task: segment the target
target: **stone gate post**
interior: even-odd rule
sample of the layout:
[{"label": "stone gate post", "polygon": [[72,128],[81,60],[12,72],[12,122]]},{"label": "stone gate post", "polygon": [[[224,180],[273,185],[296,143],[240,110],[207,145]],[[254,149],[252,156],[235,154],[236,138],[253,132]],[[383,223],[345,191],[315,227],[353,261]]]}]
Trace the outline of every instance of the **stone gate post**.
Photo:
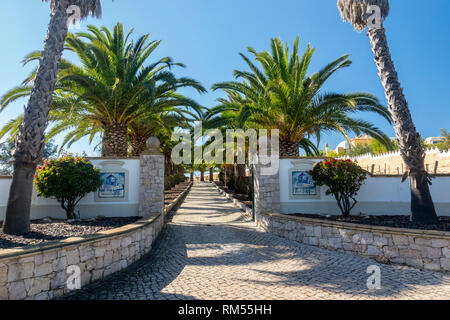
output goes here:
[{"label": "stone gate post", "polygon": [[147,142],[147,150],[140,156],[140,179],[139,210],[139,214],[143,216],[154,213],[164,213],[164,155],[159,151],[160,141],[155,137],[150,137]]},{"label": "stone gate post", "polygon": [[[267,137],[260,137],[260,153],[257,159],[261,160],[269,154],[271,159],[268,164],[259,163],[254,165],[254,196],[256,221],[258,222],[258,215],[264,213],[279,213],[281,209],[280,204],[280,190],[279,167],[279,157],[278,146],[274,146],[274,150],[271,149],[271,143]],[[266,140],[265,143],[261,143],[262,138]]]},{"label": "stone gate post", "polygon": [[258,219],[258,215],[264,213],[279,213],[281,208],[280,205],[280,187],[279,172],[272,175],[268,175],[263,172],[264,165],[257,164],[259,165],[255,165],[254,176],[254,186],[255,208],[255,213],[257,221]]}]

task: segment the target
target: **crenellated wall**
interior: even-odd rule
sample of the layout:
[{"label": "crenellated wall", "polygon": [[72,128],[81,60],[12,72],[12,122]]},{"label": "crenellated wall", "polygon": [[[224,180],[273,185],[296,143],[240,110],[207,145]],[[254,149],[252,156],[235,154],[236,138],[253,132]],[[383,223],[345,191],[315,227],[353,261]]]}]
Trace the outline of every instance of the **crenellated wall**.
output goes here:
[{"label": "crenellated wall", "polygon": [[[366,154],[355,157],[341,157],[344,158],[348,158],[358,163],[361,167],[370,172],[372,172],[372,165],[373,167],[373,175],[402,175],[406,169],[406,165],[400,155],[400,151],[394,151],[377,155],[370,154]],[[426,151],[425,166],[428,172],[432,174],[450,174],[450,150],[442,152],[436,148],[434,149],[430,149]]]}]

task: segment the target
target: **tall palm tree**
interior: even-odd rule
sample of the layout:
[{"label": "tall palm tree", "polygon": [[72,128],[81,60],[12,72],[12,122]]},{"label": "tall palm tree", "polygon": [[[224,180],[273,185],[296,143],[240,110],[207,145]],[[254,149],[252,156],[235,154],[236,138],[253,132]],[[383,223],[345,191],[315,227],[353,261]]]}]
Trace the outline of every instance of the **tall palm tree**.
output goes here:
[{"label": "tall palm tree", "polygon": [[382,23],[388,15],[389,11],[389,0],[338,0],[337,4],[341,15],[344,21],[349,21],[357,31],[361,31],[368,27],[366,16],[369,4],[379,6],[382,20],[379,28],[369,28],[368,34],[374,55],[374,60],[377,67],[382,84],[384,88],[390,111],[394,122],[394,126],[402,157],[409,170],[404,176],[403,181],[409,175],[411,190],[411,217],[412,221],[422,223],[437,223],[438,219],[432,199],[429,187],[431,180],[424,166],[425,153],[421,143],[421,138],[414,125],[407,102],[399,81],[398,76],[390,52],[385,30]]},{"label": "tall palm tree", "polygon": [[376,97],[367,93],[359,93],[342,94],[321,92],[325,82],[336,72],[351,65],[348,54],[343,56],[330,63],[317,73],[307,76],[308,69],[314,50],[309,44],[301,58],[298,54],[299,38],[297,37],[290,55],[288,45],[284,46],[281,40],[277,38],[271,39],[271,52],[257,52],[252,48],[247,49],[253,56],[255,61],[261,65],[262,70],[246,56],[241,54],[251,71],[241,71],[235,70],[234,74],[237,79],[243,81],[234,81],[215,84],[212,89],[224,89],[228,94],[228,100],[218,107],[235,113],[241,119],[237,122],[251,127],[269,129],[279,129],[280,137],[280,156],[299,156],[299,146],[304,146],[313,151],[310,138],[314,137],[319,141],[322,132],[335,131],[342,133],[349,140],[348,133],[352,132],[356,134],[366,133],[388,145],[389,139],[384,133],[369,122],[351,117],[356,111],[367,111],[377,113],[390,122],[390,116],[387,108],[380,104]]},{"label": "tall palm tree", "polygon": [[3,224],[3,232],[7,234],[19,234],[29,232],[30,228],[30,217],[31,199],[33,187],[33,176],[42,154],[45,143],[44,133],[47,126],[47,118],[58,74],[59,65],[68,31],[67,22],[69,18],[68,8],[72,5],[77,5],[80,9],[81,19],[93,14],[99,18],[101,14],[101,5],[100,0],[50,0],[51,15],[44,47],[31,94],[24,115],[23,122],[20,127],[16,142],[16,146],[14,154],[14,172],[7,205],[5,220]]},{"label": "tall palm tree", "polygon": [[[149,34],[142,36],[136,42],[129,40],[133,30],[126,35],[122,26],[119,22],[111,33],[106,27],[100,29],[94,26],[88,26],[88,33],[68,34],[65,49],[75,52],[81,61],[82,67],[77,66],[65,59],[61,60],[60,70],[50,113],[51,118],[56,124],[48,133],[49,137],[69,130],[61,146],[70,145],[84,136],[89,136],[91,142],[98,133],[102,136],[102,157],[117,156],[124,157],[128,154],[129,127],[135,122],[169,111],[178,112],[181,108],[186,113],[189,109],[198,110],[202,108],[194,101],[178,93],[178,89],[185,87],[194,88],[201,93],[206,91],[198,82],[189,78],[177,78],[166,69],[176,66],[184,66],[179,63],[174,63],[171,58],[167,57],[145,65],[153,52],[159,45],[161,41],[148,41]],[[0,102],[0,111],[12,102],[30,93],[30,86],[36,74],[32,73],[20,86],[12,89],[3,96]],[[33,52],[25,57],[24,65],[40,58],[40,52]]]},{"label": "tall palm tree", "polygon": [[159,138],[160,142],[163,141],[164,146],[166,140],[170,140],[173,131],[176,127],[183,128],[188,126],[186,118],[181,115],[170,112],[162,112],[164,113],[149,114],[130,124],[128,128],[128,135],[130,142],[130,156],[139,156],[146,150],[146,142],[150,137],[155,136]]},{"label": "tall palm tree", "polygon": [[177,78],[170,72],[164,69],[174,66],[185,66],[178,63],[173,63],[171,59],[167,57],[147,66],[143,66],[148,58],[159,45],[161,41],[153,41],[147,42],[149,34],[142,36],[136,42],[128,40],[133,30],[126,35],[122,26],[119,22],[112,33],[106,28],[99,29],[93,26],[88,27],[89,33],[80,33],[76,35],[69,35],[67,41],[67,48],[76,53],[82,62],[82,68],[73,65],[69,68],[61,70],[60,77],[61,89],[77,96],[92,108],[88,116],[103,129],[102,151],[104,156],[126,156],[128,147],[127,142],[127,136],[128,124],[138,119],[151,109],[157,109],[162,110],[180,105],[180,99],[187,103],[196,104],[181,96],[176,96],[175,91],[183,87],[192,87],[201,92],[206,91],[197,81],[187,78]]}]

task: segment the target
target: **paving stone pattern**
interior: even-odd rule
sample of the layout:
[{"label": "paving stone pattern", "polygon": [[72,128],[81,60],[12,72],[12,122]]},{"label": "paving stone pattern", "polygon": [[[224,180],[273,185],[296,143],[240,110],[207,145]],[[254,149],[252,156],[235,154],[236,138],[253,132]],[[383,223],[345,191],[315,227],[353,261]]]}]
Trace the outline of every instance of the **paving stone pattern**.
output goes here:
[{"label": "paving stone pattern", "polygon": [[[140,260],[126,269],[63,297],[67,299],[220,299],[228,300],[241,299],[444,299],[450,299],[450,275],[395,265],[384,265],[370,259],[349,253],[337,252],[302,244],[260,231],[254,227],[253,223],[220,194],[211,184],[196,182],[184,202],[162,232],[151,252]],[[367,290],[367,268],[371,265],[378,265],[381,269],[381,290]]]}]

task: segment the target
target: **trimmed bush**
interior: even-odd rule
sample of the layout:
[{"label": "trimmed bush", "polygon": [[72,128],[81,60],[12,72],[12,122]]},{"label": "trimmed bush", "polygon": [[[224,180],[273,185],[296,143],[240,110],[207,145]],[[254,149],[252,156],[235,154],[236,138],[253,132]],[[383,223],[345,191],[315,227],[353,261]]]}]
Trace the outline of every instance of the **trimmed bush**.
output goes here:
[{"label": "trimmed bush", "polygon": [[240,194],[248,194],[250,189],[250,184],[251,180],[250,177],[245,176],[243,177],[239,177],[236,179],[235,188],[235,193]]},{"label": "trimmed bush", "polygon": [[169,190],[176,186],[178,184],[184,182],[188,179],[184,174],[174,174],[176,175],[169,176],[165,176],[164,179],[164,184],[165,190]]},{"label": "trimmed bush", "polygon": [[100,170],[93,166],[91,162],[84,158],[67,156],[62,158],[44,161],[43,165],[39,166],[34,177],[34,183],[39,196],[46,198],[55,197],[65,211],[68,219],[76,219],[75,208],[79,201],[89,193],[97,191],[101,185],[100,174]]},{"label": "trimmed bush", "polygon": [[316,164],[311,172],[312,177],[318,186],[326,185],[328,188],[326,195],[333,194],[344,217],[348,217],[351,211],[358,201],[355,198],[360,188],[366,179],[367,175],[366,171],[362,169],[359,165],[349,160],[341,160],[331,159],[333,160],[323,161]]}]

